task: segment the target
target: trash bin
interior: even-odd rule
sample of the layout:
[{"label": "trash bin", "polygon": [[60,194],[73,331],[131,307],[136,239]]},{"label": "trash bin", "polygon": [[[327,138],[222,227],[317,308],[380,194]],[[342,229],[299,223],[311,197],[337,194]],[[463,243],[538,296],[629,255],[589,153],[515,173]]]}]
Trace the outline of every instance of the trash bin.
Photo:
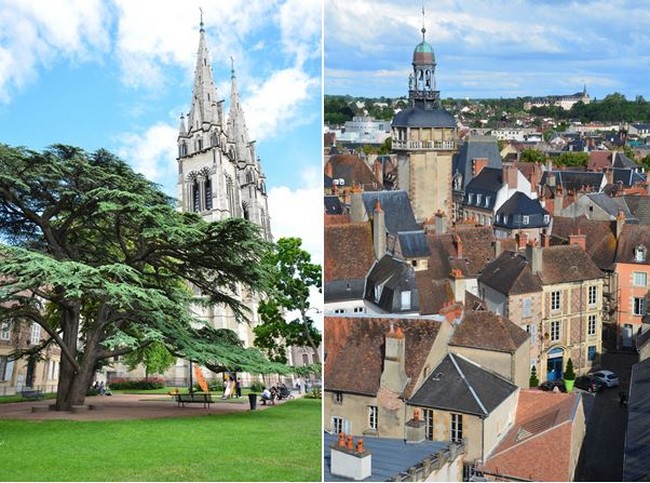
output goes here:
[{"label": "trash bin", "polygon": [[257,401],[257,394],[255,393],[249,393],[248,396],[249,400],[250,410],[254,410],[256,409]]}]

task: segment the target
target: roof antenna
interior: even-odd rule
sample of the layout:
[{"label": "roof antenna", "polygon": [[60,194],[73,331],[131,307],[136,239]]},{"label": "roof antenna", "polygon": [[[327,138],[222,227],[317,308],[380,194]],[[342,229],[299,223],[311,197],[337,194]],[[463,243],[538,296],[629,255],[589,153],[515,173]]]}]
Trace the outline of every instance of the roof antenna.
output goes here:
[{"label": "roof antenna", "polygon": [[204,28],[203,15],[202,7],[199,7],[200,13],[200,32],[204,32]]}]

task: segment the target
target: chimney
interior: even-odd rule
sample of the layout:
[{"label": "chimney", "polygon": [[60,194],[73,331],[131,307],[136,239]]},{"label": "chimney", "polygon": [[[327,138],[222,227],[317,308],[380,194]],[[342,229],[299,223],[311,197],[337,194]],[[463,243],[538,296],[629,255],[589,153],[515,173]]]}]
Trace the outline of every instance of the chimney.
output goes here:
[{"label": "chimney", "polygon": [[478,176],[481,171],[488,165],[488,159],[486,158],[476,158],[472,160],[472,176],[474,177]]},{"label": "chimney", "polygon": [[386,252],[386,236],[385,215],[381,207],[380,201],[377,199],[373,213],[373,242],[376,260],[378,260],[382,258]]},{"label": "chimney", "polygon": [[446,229],[445,216],[443,212],[439,210],[435,213],[435,226],[434,228],[437,235],[446,233]]},{"label": "chimney", "polygon": [[414,409],[413,415],[412,419],[405,423],[406,441],[408,443],[419,443],[423,442],[426,438],[426,424],[424,420],[420,417],[420,409]]},{"label": "chimney", "polygon": [[553,172],[548,172],[547,177],[547,185],[552,188],[556,186],[556,174]]},{"label": "chimney", "polygon": [[383,164],[382,159],[379,157],[375,160],[374,165],[374,170],[375,176],[377,179],[379,183],[379,189],[383,189]]},{"label": "chimney", "polygon": [[564,198],[563,189],[559,186],[555,189],[554,206],[554,216],[561,216],[561,213],[564,208]]},{"label": "chimney", "polygon": [[576,245],[580,247],[583,251],[586,251],[586,235],[582,234],[581,233],[580,229],[578,229],[578,233],[576,234],[570,234],[569,237],[569,245]]},{"label": "chimney", "polygon": [[453,269],[450,274],[452,279],[452,287],[454,294],[454,298],[455,302],[459,302],[464,304],[465,298],[465,282],[463,273],[458,269]]},{"label": "chimney", "polygon": [[363,480],[371,476],[372,472],[372,456],[370,452],[364,448],[362,439],[360,437],[355,446],[353,436],[347,436],[347,445],[345,444],[346,434],[340,433],[338,441],[331,446],[331,471],[332,475],[336,475],[348,479],[359,481]]},{"label": "chimney", "polygon": [[352,187],[351,198],[351,214],[350,212],[352,222],[361,222],[367,220],[367,217],[362,197],[362,192],[361,188],[357,185]]},{"label": "chimney", "polygon": [[550,235],[548,234],[547,229],[543,229],[540,236],[542,248],[545,248],[550,246]]},{"label": "chimney", "polygon": [[537,246],[533,243],[526,244],[526,250],[525,254],[531,268],[531,273],[536,274],[541,272],[542,268],[542,261],[543,249]]},{"label": "chimney", "polygon": [[513,189],[517,189],[517,181],[518,169],[511,163],[503,163],[502,168],[502,176],[504,184],[506,184],[508,188]]},{"label": "chimney", "polygon": [[625,215],[622,209],[619,209],[618,212],[616,219],[616,239],[618,240],[620,237],[623,227],[625,223]]},{"label": "chimney", "polygon": [[516,234],[517,249],[520,250],[524,250],[528,242],[528,234],[525,232],[521,231]]},{"label": "chimney", "polygon": [[439,311],[439,315],[443,315],[449,324],[453,326],[458,323],[459,323],[462,318],[463,312],[463,305],[456,303],[452,304],[447,302]]},{"label": "chimney", "polygon": [[613,170],[610,168],[606,168],[605,172],[606,182],[608,184],[612,184],[614,183],[613,174]]},{"label": "chimney", "polygon": [[494,242],[495,252],[495,260],[504,250],[502,240],[498,239],[497,238]]},{"label": "chimney", "polygon": [[385,345],[384,366],[379,385],[397,393],[401,393],[408,382],[408,378],[405,371],[405,336],[400,326],[395,329],[392,321],[389,332],[385,335]]},{"label": "chimney", "polygon": [[463,245],[461,240],[457,233],[454,236],[454,242],[456,249],[456,257],[460,259],[463,258]]}]

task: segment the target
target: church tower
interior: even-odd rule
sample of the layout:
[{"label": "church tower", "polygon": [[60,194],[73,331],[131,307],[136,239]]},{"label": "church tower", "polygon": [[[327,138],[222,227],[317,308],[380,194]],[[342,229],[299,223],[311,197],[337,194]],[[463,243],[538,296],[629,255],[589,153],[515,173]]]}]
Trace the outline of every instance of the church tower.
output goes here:
[{"label": "church tower", "polygon": [[452,171],[452,157],[456,149],[457,129],[454,117],[441,107],[440,94],[436,87],[435,71],[436,63],[433,49],[425,38],[426,29],[422,26],[422,40],[414,49],[412,61],[413,72],[409,77],[409,104],[407,108],[397,113],[392,122],[392,147],[398,161],[398,188],[407,191],[411,201],[416,219],[421,222],[431,218],[439,211],[445,214],[449,221],[452,209],[451,179]]},{"label": "church tower", "polygon": [[233,68],[230,112],[227,121],[224,115],[224,101],[218,98],[202,19],[199,34],[199,43],[190,111],[187,117],[181,115],[178,137],[178,197],[181,210],[199,213],[207,221],[218,221],[230,217],[240,217],[248,219],[260,226],[265,239],[272,240],[266,189],[266,180],[259,160],[256,155],[254,141],[249,141]]},{"label": "church tower", "polygon": [[[218,221],[231,217],[245,218],[260,226],[262,237],[272,241],[266,191],[266,181],[259,159],[256,154],[254,141],[250,141],[240,100],[233,66],[231,73],[232,84],[228,118],[224,114],[224,100],[218,98],[203,22],[201,18],[197,56],[190,109],[187,117],[181,116],[177,140],[178,146],[178,188],[179,210],[198,213],[207,221]],[[258,300],[243,287],[239,287],[235,295],[249,307],[249,323],[238,323],[230,310],[222,306],[191,308],[197,316],[216,328],[232,329],[247,346],[251,346],[254,340],[252,329],[259,321],[257,310]]]}]

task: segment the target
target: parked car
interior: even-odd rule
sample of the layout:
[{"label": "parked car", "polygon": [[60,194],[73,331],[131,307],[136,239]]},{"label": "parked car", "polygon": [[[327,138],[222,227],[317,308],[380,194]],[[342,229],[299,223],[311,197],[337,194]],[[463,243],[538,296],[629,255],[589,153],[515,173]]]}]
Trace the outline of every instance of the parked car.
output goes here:
[{"label": "parked car", "polygon": [[560,392],[562,392],[567,393],[566,388],[564,382],[565,381],[560,380],[558,381],[546,381],[542,383],[538,386],[540,390],[547,391],[553,391],[556,386],[558,388]]},{"label": "parked car", "polygon": [[607,370],[602,370],[589,374],[597,379],[606,384],[607,387],[615,387],[619,385],[619,379],[617,375],[611,371]]},{"label": "parked car", "polygon": [[591,392],[599,392],[603,391],[606,386],[602,381],[590,375],[586,375],[577,377],[574,384],[575,387]]}]

